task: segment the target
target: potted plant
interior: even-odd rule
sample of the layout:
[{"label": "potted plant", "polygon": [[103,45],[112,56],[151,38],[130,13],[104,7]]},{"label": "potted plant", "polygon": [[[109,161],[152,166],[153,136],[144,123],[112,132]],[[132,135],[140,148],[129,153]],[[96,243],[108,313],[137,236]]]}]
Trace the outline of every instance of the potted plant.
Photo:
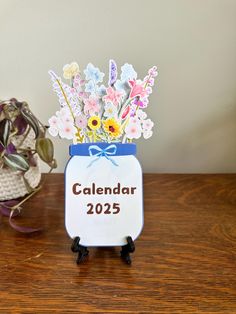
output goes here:
[{"label": "potted plant", "polygon": [[3,214],[13,215],[15,209],[19,209],[22,204],[30,197],[36,193],[40,188],[41,175],[39,163],[39,159],[43,160],[50,168],[49,173],[56,167],[56,162],[54,158],[54,151],[52,141],[46,137],[46,127],[34,115],[25,101],[21,102],[14,98],[6,101],[0,101],[0,187],[0,209]]}]

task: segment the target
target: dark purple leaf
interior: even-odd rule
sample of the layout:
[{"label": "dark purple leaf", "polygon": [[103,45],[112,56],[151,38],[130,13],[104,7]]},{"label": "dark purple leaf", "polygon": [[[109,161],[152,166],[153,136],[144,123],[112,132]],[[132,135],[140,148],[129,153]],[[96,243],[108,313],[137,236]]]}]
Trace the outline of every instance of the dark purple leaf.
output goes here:
[{"label": "dark purple leaf", "polygon": [[37,232],[42,230],[42,228],[35,228],[22,226],[18,226],[12,219],[14,217],[14,213],[19,211],[17,209],[13,210],[10,214],[9,219],[9,223],[13,229],[19,232],[24,233],[32,233]]},{"label": "dark purple leaf", "polygon": [[19,232],[24,233],[31,233],[39,231],[43,230],[41,229],[43,228],[35,228],[22,226],[18,226],[12,219],[13,218],[20,215],[20,211],[17,208],[13,210],[9,207],[12,207],[18,204],[21,201],[13,200],[7,200],[9,201],[0,202],[0,214],[4,216],[9,217],[9,223],[13,229]]},{"label": "dark purple leaf", "polygon": [[16,153],[16,149],[14,145],[12,144],[14,143],[9,143],[9,144],[6,149],[6,153],[8,154],[12,154]]},{"label": "dark purple leaf", "polygon": [[[6,201],[0,202],[0,213],[4,216],[10,217],[11,209],[10,207],[12,207],[18,204],[20,202],[16,200],[8,200]],[[19,215],[19,211],[15,211],[12,215],[12,217],[18,216]]]},{"label": "dark purple leaf", "polygon": [[21,115],[17,116],[17,117],[13,123],[13,126],[18,130],[17,135],[21,135],[25,133],[23,132],[25,132],[27,128],[27,124],[26,120],[21,116],[23,115]]},{"label": "dark purple leaf", "polygon": [[[12,144],[14,143],[10,143],[7,147],[6,150],[6,154],[12,154],[16,153],[16,149],[14,145]],[[0,141],[0,153],[2,153],[5,148],[4,147],[1,143]]]}]

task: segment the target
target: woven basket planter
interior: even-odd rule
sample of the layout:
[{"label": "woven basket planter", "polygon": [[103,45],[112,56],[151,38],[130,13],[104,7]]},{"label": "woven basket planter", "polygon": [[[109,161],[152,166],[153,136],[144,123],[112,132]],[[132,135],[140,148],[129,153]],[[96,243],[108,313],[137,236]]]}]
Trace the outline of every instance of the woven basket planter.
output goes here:
[{"label": "woven basket planter", "polygon": [[[0,201],[10,200],[25,196],[29,192],[26,186],[23,178],[19,171],[15,171],[8,168],[2,168],[0,171]],[[36,188],[39,184],[41,179],[41,175],[39,162],[39,158],[37,155],[33,155],[36,162],[36,166],[31,166],[29,170],[24,174],[24,177],[28,183],[31,188]],[[25,139],[20,148],[29,148],[29,147],[33,149],[35,146],[34,132],[31,130],[28,135]],[[16,136],[12,139],[13,145],[19,145],[23,139],[24,135]]]}]

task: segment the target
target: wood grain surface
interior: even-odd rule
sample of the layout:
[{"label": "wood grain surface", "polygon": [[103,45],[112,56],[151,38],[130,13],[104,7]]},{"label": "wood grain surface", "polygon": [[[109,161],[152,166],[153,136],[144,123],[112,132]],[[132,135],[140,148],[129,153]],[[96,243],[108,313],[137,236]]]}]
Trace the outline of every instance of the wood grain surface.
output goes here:
[{"label": "wood grain surface", "polygon": [[90,249],[89,259],[79,266],[75,263],[76,255],[70,251],[71,240],[67,236],[64,226],[64,183],[62,174],[50,174],[47,178],[44,188],[26,205],[22,217],[15,218],[20,225],[44,226],[44,231],[33,235],[25,235],[18,233],[9,227],[7,218],[2,218],[0,226],[0,313],[168,313],[236,313],[236,175],[166,175],[150,174],[144,175],[145,219],[144,231],[136,243],[136,251],[133,255],[133,265],[128,267],[119,257],[120,248]]}]

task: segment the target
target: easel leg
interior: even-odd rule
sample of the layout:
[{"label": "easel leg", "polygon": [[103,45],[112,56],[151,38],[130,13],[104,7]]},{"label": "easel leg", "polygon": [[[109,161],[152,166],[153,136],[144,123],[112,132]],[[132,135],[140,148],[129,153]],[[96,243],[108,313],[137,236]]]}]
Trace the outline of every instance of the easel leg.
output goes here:
[{"label": "easel leg", "polygon": [[131,264],[132,260],[131,261],[130,253],[133,253],[135,250],[135,246],[134,241],[133,241],[131,236],[128,236],[127,239],[127,244],[123,246],[122,245],[122,249],[120,253],[121,253],[121,256],[127,264]]},{"label": "easel leg", "polygon": [[71,248],[72,252],[77,253],[78,251],[77,264],[78,264],[82,262],[87,255],[88,257],[89,252],[87,248],[88,247],[85,247],[79,244],[80,240],[80,237],[75,237],[72,244]]}]

